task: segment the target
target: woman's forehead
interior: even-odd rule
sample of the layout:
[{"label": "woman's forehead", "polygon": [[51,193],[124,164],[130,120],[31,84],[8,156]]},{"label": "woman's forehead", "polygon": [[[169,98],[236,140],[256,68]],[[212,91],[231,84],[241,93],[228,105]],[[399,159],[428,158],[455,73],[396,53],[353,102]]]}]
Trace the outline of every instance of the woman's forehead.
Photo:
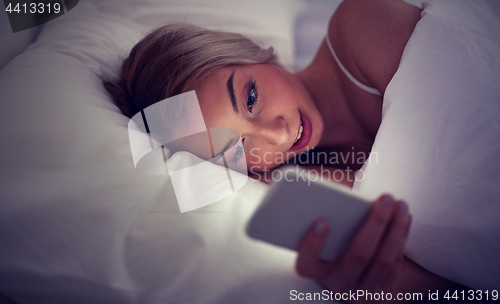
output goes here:
[{"label": "woman's forehead", "polygon": [[253,67],[257,65],[245,64],[247,65],[235,65],[223,67],[219,68],[205,76],[195,86],[195,88],[202,88],[205,90],[208,86],[208,88],[212,88],[216,87],[223,90],[230,76],[234,73],[234,78],[237,79],[241,77],[250,73],[250,72],[255,73]]},{"label": "woman's forehead", "polygon": [[227,87],[227,83],[232,71],[230,68],[221,68],[205,78],[195,89],[203,115],[207,124],[211,123],[212,124],[219,120],[232,114],[233,110],[231,103],[231,101]]},{"label": "woman's forehead", "polygon": [[227,79],[231,73],[231,71],[227,66],[222,68],[218,69],[206,76],[201,79],[195,86],[195,90],[200,99],[200,103],[204,103],[208,102],[213,101],[214,98],[209,97],[220,97],[222,89],[224,88],[224,78],[227,82]]}]

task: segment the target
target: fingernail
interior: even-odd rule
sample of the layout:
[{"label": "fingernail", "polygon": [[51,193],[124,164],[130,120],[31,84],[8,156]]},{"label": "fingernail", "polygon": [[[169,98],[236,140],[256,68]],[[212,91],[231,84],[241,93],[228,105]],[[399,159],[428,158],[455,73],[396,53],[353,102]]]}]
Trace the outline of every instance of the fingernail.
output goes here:
[{"label": "fingernail", "polygon": [[382,200],[385,207],[391,207],[393,205],[394,201],[394,200],[391,196],[387,195],[385,195]]},{"label": "fingernail", "polygon": [[320,235],[324,234],[327,229],[327,222],[324,220],[319,220],[315,225],[314,230],[315,234]]},{"label": "fingernail", "polygon": [[404,214],[408,211],[408,207],[406,203],[403,201],[401,201],[399,205],[399,212],[400,214]]}]

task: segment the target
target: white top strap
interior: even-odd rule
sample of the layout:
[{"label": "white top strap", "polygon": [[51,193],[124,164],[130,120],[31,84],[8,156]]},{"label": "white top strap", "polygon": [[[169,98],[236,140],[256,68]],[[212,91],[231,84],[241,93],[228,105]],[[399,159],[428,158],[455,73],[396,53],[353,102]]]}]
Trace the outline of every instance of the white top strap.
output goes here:
[{"label": "white top strap", "polygon": [[331,52],[334,58],[341,69],[348,78],[356,85],[363,90],[369,93],[376,95],[381,96],[381,94],[376,88],[370,87],[362,83],[353,76],[352,75],[343,65],[335,53],[333,48],[329,40],[328,35],[326,35],[326,41]]}]

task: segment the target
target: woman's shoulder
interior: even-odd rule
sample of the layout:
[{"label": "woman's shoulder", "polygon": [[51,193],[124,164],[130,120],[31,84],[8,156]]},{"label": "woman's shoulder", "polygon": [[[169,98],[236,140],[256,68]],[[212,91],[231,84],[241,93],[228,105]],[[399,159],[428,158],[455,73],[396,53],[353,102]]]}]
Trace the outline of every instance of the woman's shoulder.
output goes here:
[{"label": "woman's shoulder", "polygon": [[421,15],[422,10],[401,0],[344,0],[333,15],[328,26],[328,36],[340,60],[352,74],[356,78],[376,88],[383,94],[387,85],[398,68],[402,53]]}]

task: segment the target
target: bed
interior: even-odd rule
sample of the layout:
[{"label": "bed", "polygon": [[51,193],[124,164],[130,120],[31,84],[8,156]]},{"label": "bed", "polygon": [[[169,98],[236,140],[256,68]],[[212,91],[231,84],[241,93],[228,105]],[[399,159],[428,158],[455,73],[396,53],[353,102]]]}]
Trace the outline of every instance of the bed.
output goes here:
[{"label": "bed", "polygon": [[[169,177],[144,175],[134,169],[127,130],[128,119],[111,103],[97,75],[116,72],[121,59],[143,34],[157,24],[175,21],[187,21],[211,27],[244,33],[264,45],[274,45],[283,65],[292,70],[294,63],[294,23],[307,4],[297,1],[247,1],[231,3],[224,1],[149,1],[81,1],[72,11],[34,31],[40,31],[34,43],[29,39],[10,35],[9,42],[17,39],[18,47],[7,50],[13,54],[22,53],[11,59],[1,71],[2,129],[1,136],[4,150],[1,154],[2,180],[0,188],[2,207],[0,223],[0,292],[16,303],[231,303],[288,302],[290,290],[321,291],[317,285],[294,274],[294,253],[253,241],[245,236],[244,227],[248,218],[267,189],[266,185],[250,180],[234,195],[215,204],[187,213],[180,214]],[[170,158],[170,166],[193,159],[188,154]]]},{"label": "bed", "polygon": [[[71,12],[19,37],[8,36],[17,46],[3,51],[6,34],[2,36],[2,57],[5,65],[0,71],[0,98],[3,108],[0,112],[0,138],[2,142],[0,197],[0,294],[17,303],[289,303],[291,291],[319,293],[323,289],[311,281],[300,278],[294,272],[295,253],[252,240],[245,235],[244,226],[269,187],[249,178],[241,189],[221,201],[187,213],[181,213],[169,175],[146,175],[137,171],[132,160],[127,129],[128,121],[112,103],[102,87],[99,75],[116,73],[120,60],[147,31],[158,24],[174,21],[186,21],[214,28],[240,32],[265,45],[274,45],[283,66],[290,70],[300,70],[310,61],[326,32],[326,23],[340,1],[212,1],[150,0],[146,1],[122,0],[82,0]],[[436,181],[465,172],[453,170],[422,172],[413,155],[398,155],[391,140],[403,135],[394,133],[403,122],[397,102],[421,96],[422,87],[405,87],[413,94],[403,97],[397,88],[405,85],[404,80],[412,76],[415,84],[428,70],[416,75],[406,73],[419,63],[411,53],[425,51],[429,59],[439,49],[418,50],[428,23],[422,23],[401,62],[410,68],[400,69],[390,85],[384,100],[384,124],[373,148],[382,156],[380,165],[364,165],[354,188],[374,196],[387,190],[407,199],[414,213],[415,223],[406,254],[431,271],[474,288],[499,288],[499,241],[489,243],[500,231],[494,217],[499,214],[498,162],[489,162],[500,154],[494,145],[480,162],[451,167],[476,172],[488,164],[488,174],[479,176],[481,183],[455,181],[453,187],[474,187],[475,191],[446,196],[450,185],[440,184],[424,198],[415,189],[426,189]],[[481,141],[481,148],[499,142],[499,81],[494,69],[500,62],[492,28],[498,28],[498,5],[485,1],[490,19],[469,30],[483,30],[486,34],[479,51],[492,50],[480,58],[497,58],[483,63],[492,67],[492,74],[485,75],[491,88],[483,99],[490,103],[478,106],[476,115],[488,115],[491,123],[487,126],[477,123],[475,131],[486,130],[487,137],[468,136]],[[465,219],[460,208],[470,206],[462,197],[484,193],[473,200],[482,212],[470,216],[486,220],[461,244]],[[435,196],[445,202],[460,199],[459,220],[452,220],[453,215],[434,212]],[[188,153],[177,153],[166,162],[168,167],[184,167],[199,163],[199,159]],[[451,220],[448,226],[443,225],[433,239],[429,239],[429,221],[436,222],[443,218]],[[418,188],[409,188],[392,177],[407,169],[411,171],[406,181],[413,186],[419,180]],[[430,23],[446,19],[433,11],[433,3],[426,13]],[[468,141],[450,141],[449,151],[462,150]],[[457,7],[456,13],[484,14],[484,10]],[[442,136],[455,139],[457,134],[446,128]],[[450,240],[446,247],[430,246],[443,239]],[[386,155],[401,162],[382,163]],[[457,269],[456,264],[469,261],[469,267]],[[423,1],[410,1],[419,6],[428,5]],[[464,158],[483,150],[470,150]],[[481,242],[471,244],[479,235]],[[419,204],[432,198],[428,205]],[[466,249],[473,244],[475,250]]]}]

